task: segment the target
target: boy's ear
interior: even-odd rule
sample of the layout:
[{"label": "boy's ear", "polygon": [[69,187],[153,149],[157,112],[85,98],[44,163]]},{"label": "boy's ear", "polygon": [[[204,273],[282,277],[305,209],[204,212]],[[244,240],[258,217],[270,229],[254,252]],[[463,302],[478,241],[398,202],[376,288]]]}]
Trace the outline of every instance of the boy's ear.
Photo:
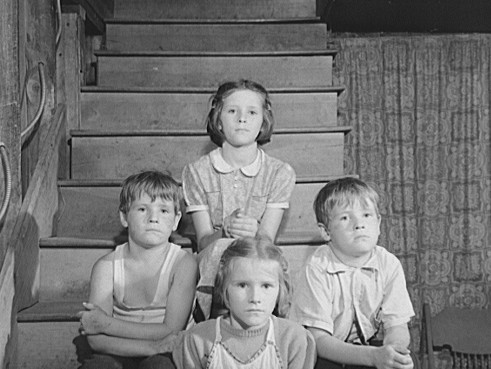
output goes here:
[{"label": "boy's ear", "polygon": [[128,227],[128,223],[126,219],[126,214],[121,211],[119,211],[120,218],[121,224],[124,225],[122,226],[126,228]]},{"label": "boy's ear", "polygon": [[329,242],[331,240],[328,229],[327,228],[323,223],[317,223],[322,237],[326,242]]},{"label": "boy's ear", "polygon": [[173,231],[176,231],[178,227],[180,221],[182,217],[182,212],[180,211],[179,210],[176,214],[175,218],[175,222],[173,227]]}]

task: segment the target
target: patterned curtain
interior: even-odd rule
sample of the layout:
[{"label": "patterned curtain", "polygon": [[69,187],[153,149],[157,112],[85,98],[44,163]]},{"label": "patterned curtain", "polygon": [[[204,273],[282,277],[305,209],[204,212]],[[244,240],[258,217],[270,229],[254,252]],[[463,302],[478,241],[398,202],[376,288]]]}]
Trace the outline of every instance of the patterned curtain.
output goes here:
[{"label": "patterned curtain", "polygon": [[382,36],[354,37],[350,35],[333,35],[332,40],[339,49],[333,72],[335,83],[347,87],[339,102],[339,124],[352,126],[352,132],[346,136],[345,173],[358,175],[363,180],[374,186],[381,196],[382,232],[379,243],[398,256],[404,267],[409,290],[416,313],[411,329],[413,341],[419,348],[420,323],[423,302],[429,302],[433,313],[440,312],[446,305],[467,308],[484,308],[490,306],[491,294],[491,158],[490,152],[491,35],[473,35]]}]

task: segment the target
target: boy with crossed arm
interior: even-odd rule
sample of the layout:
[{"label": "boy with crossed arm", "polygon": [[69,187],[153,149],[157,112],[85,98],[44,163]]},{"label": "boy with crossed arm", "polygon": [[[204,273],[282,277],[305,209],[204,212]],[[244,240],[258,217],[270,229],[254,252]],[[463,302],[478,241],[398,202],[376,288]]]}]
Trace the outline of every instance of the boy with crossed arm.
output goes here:
[{"label": "boy with crossed arm", "polygon": [[82,364],[82,369],[110,368],[127,369],[154,369],[174,368],[170,355],[176,340],[176,334],[192,322],[190,317],[193,304],[198,273],[197,262],[192,255],[169,241],[170,234],[176,230],[181,217],[180,205],[181,191],[179,184],[169,175],[156,171],[147,171],[130,176],[123,182],[120,198],[120,217],[122,225],[128,229],[128,242],[118,246],[114,251],[98,260],[92,269],[89,303],[83,303],[86,310],[79,313],[81,325],[80,332],[86,336],[94,354]]}]

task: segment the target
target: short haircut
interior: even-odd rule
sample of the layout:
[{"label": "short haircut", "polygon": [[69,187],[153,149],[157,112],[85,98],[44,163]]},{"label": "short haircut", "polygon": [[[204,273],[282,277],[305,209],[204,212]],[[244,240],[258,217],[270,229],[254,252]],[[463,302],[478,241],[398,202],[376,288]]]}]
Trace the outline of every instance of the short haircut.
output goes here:
[{"label": "short haircut", "polygon": [[180,186],[178,182],[172,178],[170,174],[157,171],[143,171],[139,173],[131,175],[124,180],[122,184],[122,188],[120,194],[120,201],[119,210],[126,215],[130,208],[132,202],[142,196],[142,194],[147,194],[153,202],[158,198],[173,202],[176,215],[181,209],[182,194]]},{"label": "short haircut", "polygon": [[242,79],[237,81],[232,81],[226,82],[220,85],[216,93],[210,98],[211,102],[211,107],[206,120],[207,131],[212,141],[217,145],[221,147],[225,139],[224,135],[221,128],[220,116],[223,109],[225,99],[233,93],[240,90],[249,90],[258,93],[263,99],[263,120],[261,128],[256,140],[259,146],[270,142],[274,126],[274,120],[271,102],[268,91],[260,84],[249,80]]},{"label": "short haircut", "polygon": [[246,238],[238,239],[232,242],[222,255],[215,283],[215,297],[221,305],[222,304],[228,308],[228,299],[226,291],[228,287],[233,266],[233,260],[239,258],[248,258],[260,260],[272,260],[278,262],[278,268],[279,290],[276,306],[273,313],[280,317],[286,317],[290,306],[291,288],[288,270],[288,264],[280,248],[274,245],[272,241],[268,238],[252,238],[248,237]]},{"label": "short haircut", "polygon": [[339,206],[348,206],[353,204],[354,202],[359,201],[363,204],[373,203],[378,217],[379,215],[378,203],[379,201],[379,196],[374,189],[364,182],[356,178],[351,177],[347,177],[329,181],[319,192],[314,201],[314,210],[317,222],[329,227],[330,216],[334,207]]}]

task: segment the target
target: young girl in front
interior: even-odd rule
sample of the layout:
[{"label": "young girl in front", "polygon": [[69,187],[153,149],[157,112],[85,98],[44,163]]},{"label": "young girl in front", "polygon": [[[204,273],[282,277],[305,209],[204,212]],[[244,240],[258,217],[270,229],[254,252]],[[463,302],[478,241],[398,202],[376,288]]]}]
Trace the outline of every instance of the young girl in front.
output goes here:
[{"label": "young girl in front", "polygon": [[226,82],[221,85],[211,100],[211,108],[207,117],[207,130],[211,139],[218,147],[197,161],[186,166],[182,175],[184,196],[187,207],[186,211],[191,214],[198,244],[201,278],[198,284],[197,298],[205,319],[210,316],[213,287],[220,257],[223,251],[235,238],[260,236],[275,239],[284,211],[289,205],[290,196],[295,184],[295,174],[291,166],[266,154],[260,147],[270,141],[273,130],[274,121],[270,98],[265,88],[256,82],[244,80],[233,82]]},{"label": "young girl in front", "polygon": [[263,368],[274,369],[313,368],[316,356],[315,343],[310,333],[301,326],[293,321],[274,316],[273,311],[279,316],[286,316],[289,306],[290,288],[287,263],[279,249],[269,239],[243,238],[234,241],[224,252],[221,258],[216,284],[216,293],[229,311],[226,315],[200,323],[185,333],[183,344],[174,351],[173,355],[177,368],[205,368],[212,369],[225,368],[230,369]]}]

